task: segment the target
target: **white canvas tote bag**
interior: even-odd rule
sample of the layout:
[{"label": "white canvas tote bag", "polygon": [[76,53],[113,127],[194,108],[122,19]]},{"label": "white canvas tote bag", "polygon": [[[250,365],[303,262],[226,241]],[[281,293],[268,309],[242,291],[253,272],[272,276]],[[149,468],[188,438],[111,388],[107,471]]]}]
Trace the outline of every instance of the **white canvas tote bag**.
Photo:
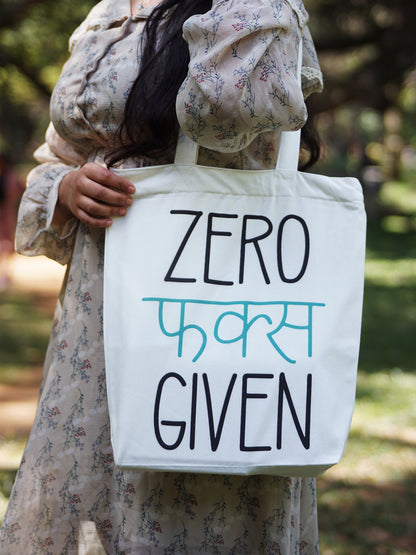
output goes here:
[{"label": "white canvas tote bag", "polygon": [[334,178],[298,172],[299,133],[284,133],[276,170],[250,171],[195,166],[196,148],[186,137],[179,141],[175,164],[123,170],[119,173],[135,184],[137,192],[126,217],[116,220],[106,234],[104,282],[104,329],[108,397],[115,462],[121,467],[162,470],[246,474],[317,475],[340,460],[347,439],[354,405],[361,321],[365,246],[365,216],[361,185],[353,178]]}]

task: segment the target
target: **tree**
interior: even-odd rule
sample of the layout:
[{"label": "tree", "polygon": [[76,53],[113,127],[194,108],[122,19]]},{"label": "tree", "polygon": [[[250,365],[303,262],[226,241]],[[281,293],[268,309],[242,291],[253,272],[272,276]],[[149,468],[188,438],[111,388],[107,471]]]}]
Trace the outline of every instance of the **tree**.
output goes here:
[{"label": "tree", "polygon": [[311,25],[321,59],[325,70],[326,92],[319,100],[320,110],[332,109],[351,101],[383,111],[395,104],[407,74],[416,67],[416,34],[413,29],[416,16],[416,2],[411,0],[350,0],[341,2],[337,0],[310,0],[308,6],[311,16]]},{"label": "tree", "polygon": [[67,48],[69,35],[82,20],[95,2],[91,0],[75,0],[60,2],[49,0],[4,0],[0,6],[0,151],[20,159],[30,155],[33,148],[32,140],[39,143],[39,134],[44,131],[48,117],[48,100],[61,66],[67,56]]}]

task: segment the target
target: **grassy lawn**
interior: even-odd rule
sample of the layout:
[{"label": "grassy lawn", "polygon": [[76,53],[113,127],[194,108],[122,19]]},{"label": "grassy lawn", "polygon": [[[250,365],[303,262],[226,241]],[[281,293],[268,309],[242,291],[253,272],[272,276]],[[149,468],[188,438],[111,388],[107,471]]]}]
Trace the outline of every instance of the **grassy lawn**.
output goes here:
[{"label": "grassy lawn", "polygon": [[[408,185],[391,183],[386,185],[382,193],[382,202],[407,213],[407,217],[392,215],[382,221],[369,223],[364,314],[356,407],[351,431],[343,460],[318,480],[318,490],[321,548],[322,555],[393,555],[416,554],[416,293],[416,189]],[[16,376],[42,360],[51,324],[51,308],[45,306],[45,300],[23,295],[0,294],[0,383],[12,383]],[[19,459],[23,448],[24,438],[0,438],[0,452],[14,461]],[[0,471],[0,521],[3,514],[15,471]]]},{"label": "grassy lawn", "polygon": [[34,365],[42,364],[52,324],[52,317],[54,300],[44,295],[27,295],[20,292],[10,293],[0,292],[0,383],[5,384],[14,383],[23,373]]},{"label": "grassy lawn", "polygon": [[[13,385],[30,383],[34,367],[39,367],[43,362],[49,335],[51,330],[54,299],[45,295],[28,295],[20,293],[0,292],[0,384]],[[18,466],[26,440],[26,437],[14,437],[9,434],[0,435],[0,460],[5,468],[0,468],[0,520],[2,519],[16,472],[13,468]]]},{"label": "grassy lawn", "polygon": [[362,336],[356,404],[349,440],[341,463],[331,469],[318,480],[318,493],[321,553],[325,555],[393,555],[416,554],[416,308],[416,188],[394,183],[385,185],[381,199],[388,206],[407,213],[408,217],[391,215],[380,223],[370,222],[368,227],[366,277]]}]

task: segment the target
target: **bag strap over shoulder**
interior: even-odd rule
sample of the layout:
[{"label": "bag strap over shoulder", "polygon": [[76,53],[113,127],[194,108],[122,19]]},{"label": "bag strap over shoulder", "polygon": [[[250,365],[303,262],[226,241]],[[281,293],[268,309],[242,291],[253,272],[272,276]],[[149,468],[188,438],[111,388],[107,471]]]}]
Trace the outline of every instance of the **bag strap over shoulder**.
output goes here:
[{"label": "bag strap over shoulder", "polygon": [[198,153],[199,149],[199,145],[193,141],[180,129],[179,131],[174,163],[180,165],[195,165],[197,162]]},{"label": "bag strap over shoulder", "polygon": [[[300,129],[296,131],[288,131],[282,132],[279,144],[279,150],[276,165],[276,170],[289,170],[296,171],[298,167],[300,148],[301,131]],[[303,54],[302,47],[302,39],[301,37],[298,48],[298,54],[297,77],[298,83],[301,84],[301,74]]]},{"label": "bag strap over shoulder", "polygon": [[[276,166],[276,170],[291,170],[296,171],[298,167],[300,148],[300,144],[301,130],[296,131],[290,131],[282,132],[279,145],[279,149]],[[180,129],[179,132],[177,146],[175,156],[174,163],[180,165],[195,165],[197,161],[199,147],[197,143],[193,141]],[[298,50],[298,55],[297,78],[299,83],[301,83],[302,51],[302,39],[300,39]]]}]

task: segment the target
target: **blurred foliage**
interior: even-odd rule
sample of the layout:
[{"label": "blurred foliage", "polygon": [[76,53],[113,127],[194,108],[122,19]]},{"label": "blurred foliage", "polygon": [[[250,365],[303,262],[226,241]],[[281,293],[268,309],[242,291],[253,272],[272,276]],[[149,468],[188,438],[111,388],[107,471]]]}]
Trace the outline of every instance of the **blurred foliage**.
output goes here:
[{"label": "blurred foliage", "polygon": [[322,98],[326,109],[337,107],[354,100],[361,104],[383,112],[396,103],[408,72],[415,68],[416,37],[413,25],[416,15],[416,3],[412,0],[349,0],[342,2],[338,0],[307,0],[306,4],[311,16],[311,27],[316,40],[319,53],[325,57],[327,92]]},{"label": "blurred foliage", "polygon": [[413,28],[413,22],[416,16],[416,2],[412,0],[350,0],[343,2],[336,0],[309,0],[306,4],[310,14],[310,25],[316,44],[325,79],[325,91],[315,99],[316,110],[321,113],[320,128],[326,147],[324,170],[335,175],[348,174],[361,178],[368,196],[370,217],[380,215],[373,203],[384,181],[391,179],[414,179],[416,171],[416,37]]},{"label": "blurred foliage", "polygon": [[68,39],[73,30],[78,26],[95,2],[91,0],[76,0],[57,2],[50,0],[1,0],[0,7],[0,151],[9,155],[14,162],[21,162],[30,157],[33,150],[40,142],[48,122],[48,105],[50,93],[59,75],[60,69],[68,54]]}]

